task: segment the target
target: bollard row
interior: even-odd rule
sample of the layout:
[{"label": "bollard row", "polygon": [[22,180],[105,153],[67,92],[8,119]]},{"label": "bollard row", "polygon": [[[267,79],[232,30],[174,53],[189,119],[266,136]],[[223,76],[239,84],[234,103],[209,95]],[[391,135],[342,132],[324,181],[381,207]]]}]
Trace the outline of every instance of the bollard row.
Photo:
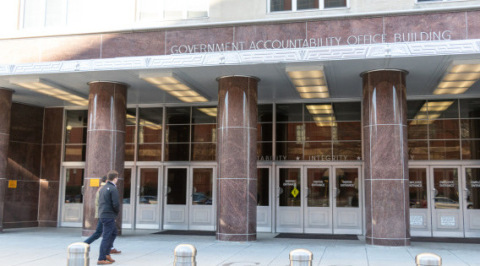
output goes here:
[{"label": "bollard row", "polygon": [[[83,242],[77,242],[68,246],[67,266],[89,266],[89,257],[90,245]],[[194,245],[187,244],[179,244],[174,251],[174,266],[197,266],[196,257],[197,251]],[[290,266],[312,266],[313,254],[309,250],[303,249],[296,249],[289,252]],[[442,266],[442,260],[440,256],[432,253],[420,253],[415,258],[416,266]]]}]

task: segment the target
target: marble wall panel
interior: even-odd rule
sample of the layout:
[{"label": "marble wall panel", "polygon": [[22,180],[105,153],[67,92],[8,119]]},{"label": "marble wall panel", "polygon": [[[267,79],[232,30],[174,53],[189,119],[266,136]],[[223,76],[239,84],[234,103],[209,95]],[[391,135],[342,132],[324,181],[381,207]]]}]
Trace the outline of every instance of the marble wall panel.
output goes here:
[{"label": "marble wall panel", "polygon": [[102,35],[102,58],[108,58],[132,56],[162,55],[165,55],[166,50],[165,45],[165,31],[155,31],[153,32],[141,32],[129,33],[107,34]]},{"label": "marble wall panel", "polygon": [[247,203],[248,194],[247,187],[248,183],[246,179],[226,179],[222,178],[218,180],[218,186],[217,190],[218,200],[219,204],[226,204],[230,208],[220,208],[217,215],[220,217],[218,227],[217,234],[246,234],[248,220],[248,216],[246,214],[248,211]]},{"label": "marble wall panel", "polygon": [[[89,106],[90,114],[89,112],[88,126],[88,130],[118,130],[125,131],[125,117],[126,109],[125,105],[126,101],[126,91],[127,87],[125,84],[104,82],[94,82],[90,83]],[[93,113],[97,114],[95,116],[91,115]],[[120,108],[119,111],[115,109]],[[113,113],[113,116],[109,115]]]},{"label": "marble wall panel", "polygon": [[[203,52],[199,49],[203,48],[200,45],[233,43],[234,39],[234,27],[214,27],[210,28],[188,29],[170,30],[166,32],[166,55],[175,53],[175,46],[185,45],[192,49],[198,49],[195,53]],[[194,52],[194,50],[188,51],[189,50],[183,51],[182,49],[182,53],[187,53]],[[205,45],[204,49],[208,49]]]},{"label": "marble wall panel", "polygon": [[306,40],[314,39],[317,46],[331,46],[338,45],[361,44],[382,43],[382,34],[384,33],[383,24],[383,17],[378,17],[374,18],[347,19],[335,20],[331,20],[311,21],[307,22],[307,33]]},{"label": "marble wall panel", "polygon": [[[1,134],[0,135],[0,179],[4,179],[6,178],[7,166],[8,159],[9,139],[9,135]],[[0,193],[1,195],[1,191]]]},{"label": "marble wall panel", "polygon": [[[288,23],[245,26],[239,26],[235,27],[235,42],[244,42],[244,50],[282,48],[296,48],[287,41],[299,39],[303,41],[306,37],[306,22],[296,22],[294,23]],[[277,40],[281,42],[273,43]],[[300,43],[296,46],[299,47]],[[266,42],[270,40],[270,43]]]},{"label": "marble wall panel", "polygon": [[221,156],[218,156],[219,174],[219,178],[247,178],[249,160],[246,148],[248,147],[249,143],[247,136],[248,129],[242,128],[231,128],[229,129],[219,130],[218,142],[223,144],[218,145]]},{"label": "marble wall panel", "polygon": [[43,133],[43,144],[62,144],[63,124],[63,115],[64,111],[63,108],[45,108],[44,116]]},{"label": "marble wall panel", "polygon": [[19,222],[37,222],[38,207],[39,181],[30,181],[18,180],[17,183],[17,188],[7,188],[5,197],[4,214],[4,228],[7,228],[7,224],[9,224],[8,227],[19,227]]},{"label": "marble wall panel", "polygon": [[12,91],[0,88],[0,134],[9,134],[10,132],[11,111],[12,101]]},{"label": "marble wall panel", "polygon": [[219,103],[218,107],[220,111],[219,114],[218,123],[222,125],[222,127],[257,127],[257,108],[255,103],[257,102],[257,90],[256,90],[258,81],[254,78],[236,77],[227,77],[219,80],[219,88],[226,88],[219,91],[219,99],[223,99]]},{"label": "marble wall panel", "polygon": [[40,107],[15,103],[12,104],[11,115],[10,140],[13,141],[42,144],[42,142],[44,109]]},{"label": "marble wall panel", "polygon": [[7,171],[7,176],[9,179],[20,180],[34,180],[38,182],[40,175],[41,160],[41,156],[42,144],[35,144],[19,142],[10,141],[9,146],[9,156]]},{"label": "marble wall panel", "polygon": [[[465,12],[453,12],[449,13],[430,13],[414,15],[390,16],[385,16],[384,19],[385,32],[387,35],[387,42],[421,41],[422,36],[421,32],[429,33],[427,35],[423,35],[425,41],[431,41],[430,32],[442,33],[446,31],[451,31],[445,34],[450,34],[452,40],[466,39],[466,33],[467,29],[466,27]],[[403,34],[399,36],[394,34]]]},{"label": "marble wall panel", "polygon": [[40,183],[39,201],[38,204],[39,211],[38,216],[39,226],[52,227],[57,227],[58,205],[59,189],[60,189],[59,185],[59,181],[41,180]]},{"label": "marble wall panel", "polygon": [[469,12],[466,12],[467,16],[467,22],[468,36],[466,36],[470,39],[479,39],[480,37],[480,11],[473,11]]},{"label": "marble wall panel", "polygon": [[102,36],[98,34],[96,35],[91,35],[65,36],[41,38],[38,42],[40,49],[40,61],[42,62],[71,60],[94,59],[101,58],[100,49]]}]

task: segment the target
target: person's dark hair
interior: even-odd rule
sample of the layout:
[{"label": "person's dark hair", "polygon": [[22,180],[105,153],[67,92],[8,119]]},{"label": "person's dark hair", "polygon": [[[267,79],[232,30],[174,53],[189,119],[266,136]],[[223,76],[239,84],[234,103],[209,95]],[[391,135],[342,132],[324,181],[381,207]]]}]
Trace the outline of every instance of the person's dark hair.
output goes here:
[{"label": "person's dark hair", "polygon": [[108,172],[107,176],[109,181],[113,181],[114,179],[118,177],[118,172],[114,170],[112,170]]},{"label": "person's dark hair", "polygon": [[105,175],[106,176],[102,176],[100,180],[101,180],[102,183],[105,183],[107,180],[107,176]]}]

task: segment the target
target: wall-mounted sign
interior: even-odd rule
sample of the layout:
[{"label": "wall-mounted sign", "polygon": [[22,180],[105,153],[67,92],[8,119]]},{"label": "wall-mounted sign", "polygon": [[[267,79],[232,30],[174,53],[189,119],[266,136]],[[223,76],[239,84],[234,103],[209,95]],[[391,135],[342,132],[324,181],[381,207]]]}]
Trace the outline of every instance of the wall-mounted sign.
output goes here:
[{"label": "wall-mounted sign", "polygon": [[453,216],[441,216],[440,223],[443,226],[455,227],[456,225],[455,217]]},{"label": "wall-mounted sign", "polygon": [[474,180],[476,181],[472,180],[471,183],[470,182],[472,188],[480,188],[480,181]]},{"label": "wall-mounted sign", "polygon": [[90,179],[90,187],[99,187],[100,183],[100,180],[98,179]]},{"label": "wall-mounted sign", "polygon": [[409,182],[409,186],[410,188],[414,187],[421,188],[423,187],[423,185],[422,181],[411,181]]},{"label": "wall-mounted sign", "polygon": [[455,182],[452,180],[441,180],[439,184],[439,187],[455,187]]},{"label": "wall-mounted sign", "polygon": [[410,225],[413,226],[423,226],[424,224],[424,220],[423,216],[411,215],[410,218]]},{"label": "wall-mounted sign", "polygon": [[285,180],[285,182],[283,184],[284,187],[292,186],[296,186],[296,182],[298,181],[295,180]]},{"label": "wall-mounted sign", "polygon": [[313,187],[325,187],[326,184],[325,184],[323,180],[314,180],[312,184],[310,185]]},{"label": "wall-mounted sign", "polygon": [[340,187],[355,187],[355,183],[351,180],[341,180]]},{"label": "wall-mounted sign", "polygon": [[17,188],[17,180],[9,180],[8,183],[8,188]]}]

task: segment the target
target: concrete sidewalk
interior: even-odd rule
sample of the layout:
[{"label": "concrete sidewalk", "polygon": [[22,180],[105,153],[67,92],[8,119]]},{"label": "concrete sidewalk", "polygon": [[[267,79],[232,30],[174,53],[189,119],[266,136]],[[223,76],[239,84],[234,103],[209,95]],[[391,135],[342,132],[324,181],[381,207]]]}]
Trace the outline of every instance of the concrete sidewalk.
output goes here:
[{"label": "concrete sidewalk", "polygon": [[[244,266],[263,265],[284,266],[289,265],[289,252],[294,249],[305,248],[314,253],[314,265],[331,266],[345,266],[349,265],[362,266],[382,266],[415,265],[414,257],[418,254],[424,252],[432,252],[442,256],[444,266],[459,266],[463,265],[480,266],[480,244],[470,244],[424,243],[413,242],[410,247],[390,247],[370,246],[359,240],[284,239],[274,238],[275,234],[259,233],[257,242],[222,242],[216,241],[214,236],[184,236],[151,234],[156,231],[142,230],[124,230],[123,235],[117,238],[114,245],[117,249],[122,250],[122,254],[112,256],[116,261],[113,265],[129,265],[133,266],[142,265],[173,265],[173,251],[176,246],[183,243],[193,244],[197,249],[197,262],[199,266]],[[81,229],[63,228],[29,228],[25,229],[7,229],[0,233],[0,266],[17,265],[50,266],[66,265],[67,251],[67,246],[72,243],[82,241]],[[90,260],[90,265],[96,265],[101,238],[91,245]]]}]

